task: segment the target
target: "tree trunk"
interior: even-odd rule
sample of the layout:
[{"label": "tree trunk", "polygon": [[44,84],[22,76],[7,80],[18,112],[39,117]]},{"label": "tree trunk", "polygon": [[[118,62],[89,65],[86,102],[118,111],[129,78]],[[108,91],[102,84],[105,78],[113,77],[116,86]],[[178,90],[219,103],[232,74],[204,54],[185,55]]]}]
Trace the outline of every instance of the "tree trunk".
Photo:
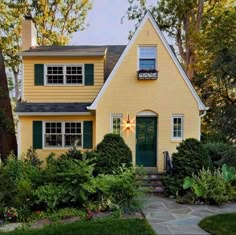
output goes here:
[{"label": "tree trunk", "polygon": [[18,78],[19,76],[19,70],[17,71],[13,71],[14,79],[14,81],[15,95],[17,101],[20,97],[19,82]]},{"label": "tree trunk", "polygon": [[8,155],[12,152],[17,155],[17,144],[16,140],[14,123],[11,105],[7,83],[7,79],[6,77],[4,61],[2,53],[2,49],[0,47],[0,158],[4,161],[6,160]]}]

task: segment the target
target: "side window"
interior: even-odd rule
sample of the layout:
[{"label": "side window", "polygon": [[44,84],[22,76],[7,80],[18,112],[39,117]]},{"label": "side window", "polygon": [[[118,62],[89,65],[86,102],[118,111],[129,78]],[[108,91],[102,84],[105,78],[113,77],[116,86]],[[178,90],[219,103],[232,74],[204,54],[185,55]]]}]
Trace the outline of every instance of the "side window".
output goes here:
[{"label": "side window", "polygon": [[183,115],[173,115],[172,118],[172,139],[175,140],[182,140],[183,138]]},{"label": "side window", "polygon": [[114,135],[115,134],[121,135],[122,129],[122,116],[121,114],[117,114],[115,115],[111,115],[111,131]]},{"label": "side window", "polygon": [[139,47],[139,70],[151,70],[156,69],[156,47]]}]

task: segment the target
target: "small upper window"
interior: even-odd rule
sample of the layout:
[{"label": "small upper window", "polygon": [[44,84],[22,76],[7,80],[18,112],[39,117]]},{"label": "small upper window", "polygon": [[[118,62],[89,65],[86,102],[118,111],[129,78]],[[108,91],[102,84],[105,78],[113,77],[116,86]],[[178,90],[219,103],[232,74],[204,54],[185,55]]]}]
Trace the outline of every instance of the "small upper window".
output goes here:
[{"label": "small upper window", "polygon": [[149,70],[156,69],[156,47],[140,47],[139,50],[139,70],[146,69],[144,70]]},{"label": "small upper window", "polygon": [[46,68],[46,83],[49,84],[83,84],[83,66],[81,65],[47,65]]},{"label": "small upper window", "polygon": [[176,115],[172,116],[172,139],[181,139],[182,141],[183,137],[183,116],[181,115]]},{"label": "small upper window", "polygon": [[121,135],[121,129],[122,119],[122,115],[112,115],[111,118],[111,129],[113,134],[116,134]]}]

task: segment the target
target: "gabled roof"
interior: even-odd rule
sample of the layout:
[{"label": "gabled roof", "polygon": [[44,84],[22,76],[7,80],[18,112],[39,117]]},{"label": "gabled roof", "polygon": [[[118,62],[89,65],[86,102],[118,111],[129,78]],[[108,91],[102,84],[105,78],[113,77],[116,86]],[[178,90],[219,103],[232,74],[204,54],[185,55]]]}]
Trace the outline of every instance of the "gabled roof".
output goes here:
[{"label": "gabled roof", "polygon": [[110,83],[120,66],[120,65],[131,47],[135,41],[140,31],[141,31],[145,24],[147,20],[151,20],[150,21],[154,28],[157,34],[160,38],[167,51],[175,64],[186,84],[192,94],[198,105],[200,111],[201,110],[206,110],[208,109],[203,103],[195,90],[192,85],[184,70],[180,64],[178,60],[163,34],[159,28],[153,17],[149,11],[148,10],[146,14],[144,17],[141,22],[141,23],[130,41],[116,64],[108,78],[96,97],[91,106],[88,107],[89,110],[96,110],[98,104],[102,96],[106,90]]},{"label": "gabled roof", "polygon": [[105,66],[104,77],[104,81],[107,79],[114,67],[124,50],[126,46],[127,45],[84,45],[80,46],[42,46],[31,48],[28,50],[22,52],[21,55],[25,57],[32,56],[49,56],[47,57],[54,56],[61,56],[66,57],[64,56],[77,57],[89,57],[87,56],[94,57],[92,56],[97,57],[99,56],[104,57],[106,54]]}]

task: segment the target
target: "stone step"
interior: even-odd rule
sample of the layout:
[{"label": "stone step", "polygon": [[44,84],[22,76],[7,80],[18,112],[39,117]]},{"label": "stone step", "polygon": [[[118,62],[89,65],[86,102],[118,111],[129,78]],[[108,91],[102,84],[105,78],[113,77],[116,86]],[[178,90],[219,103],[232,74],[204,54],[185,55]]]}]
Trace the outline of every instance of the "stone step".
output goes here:
[{"label": "stone step", "polygon": [[163,185],[161,181],[145,181],[147,182],[143,182],[141,183],[142,187],[158,187],[163,186]]},{"label": "stone step", "polygon": [[150,193],[163,194],[165,190],[166,189],[162,186],[158,187],[146,187],[145,190],[147,193]]},{"label": "stone step", "polygon": [[142,181],[152,181],[159,180],[163,179],[163,175],[157,175],[159,174],[153,175],[154,174],[150,175],[144,175],[140,176],[142,175],[136,176],[136,178],[137,180]]}]

